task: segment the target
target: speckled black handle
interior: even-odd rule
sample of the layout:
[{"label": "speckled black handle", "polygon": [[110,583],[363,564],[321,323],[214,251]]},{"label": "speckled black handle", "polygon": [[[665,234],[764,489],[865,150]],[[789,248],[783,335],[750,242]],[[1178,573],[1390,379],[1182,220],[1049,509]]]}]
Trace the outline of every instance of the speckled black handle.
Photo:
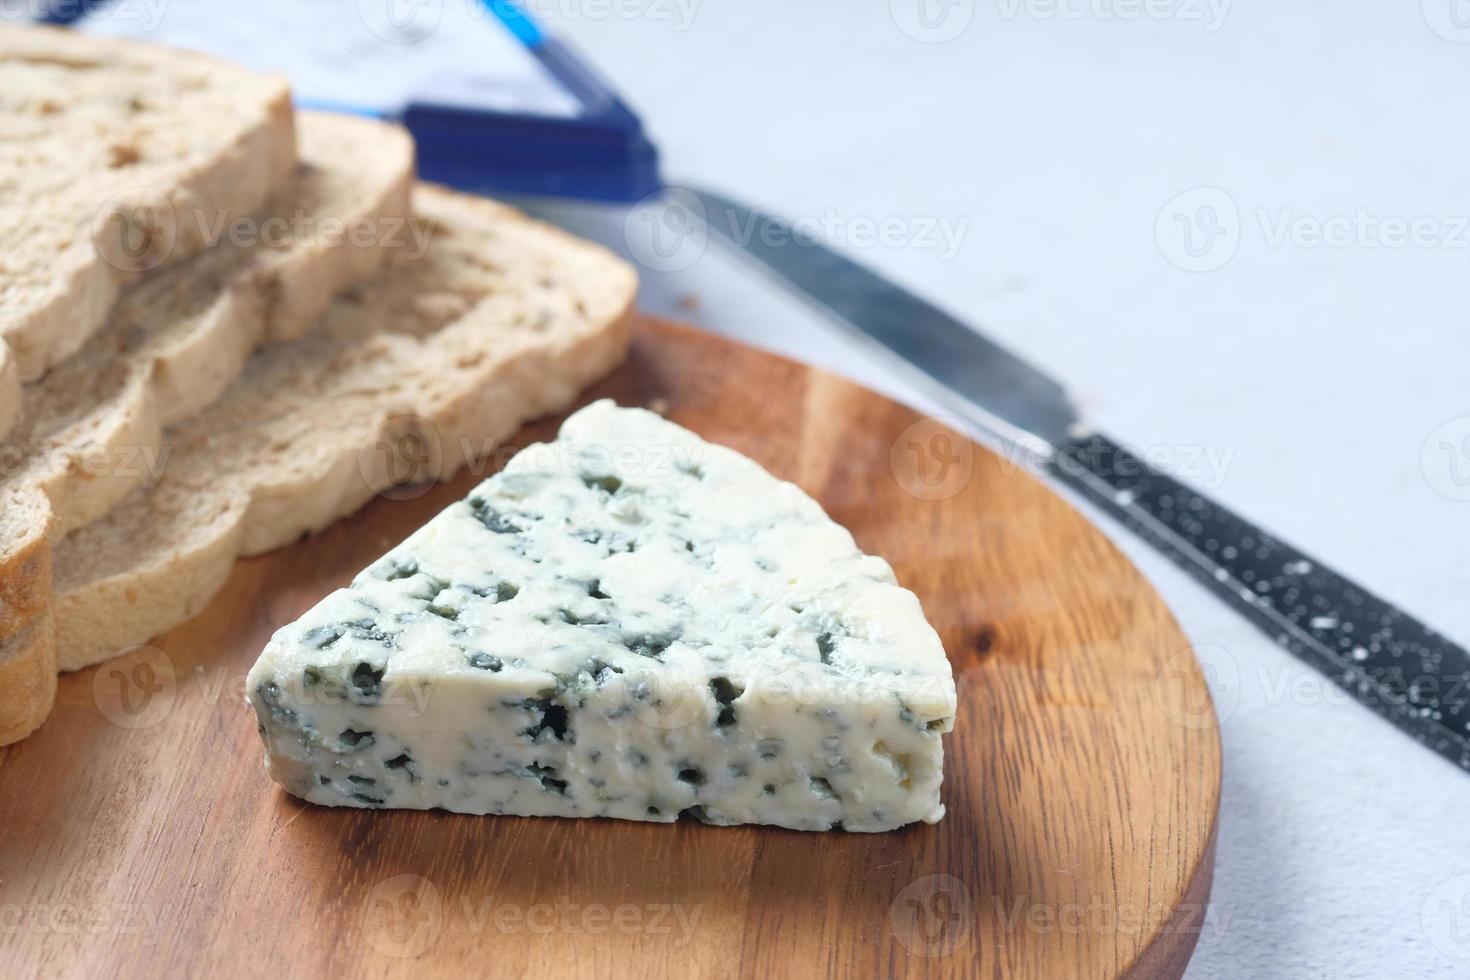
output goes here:
[{"label": "speckled black handle", "polygon": [[1051,462],[1052,472],[1160,547],[1181,566],[1222,596],[1277,642],[1319,670],[1355,698],[1455,764],[1470,770],[1470,653],[1373,594],[1174,479],[1158,471],[1105,436],[1092,435],[1061,446]]}]

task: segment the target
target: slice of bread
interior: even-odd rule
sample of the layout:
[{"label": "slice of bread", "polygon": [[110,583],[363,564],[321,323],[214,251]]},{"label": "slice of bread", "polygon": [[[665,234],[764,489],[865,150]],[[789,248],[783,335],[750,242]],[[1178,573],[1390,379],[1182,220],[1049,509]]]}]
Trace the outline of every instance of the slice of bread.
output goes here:
[{"label": "slice of bread", "polygon": [[[272,199],[270,210],[240,223],[209,251],[146,277],[125,293],[104,328],[42,380],[19,389],[18,422],[0,451],[0,644],[32,628],[52,602],[52,544],[69,529],[95,520],[134,489],[149,482],[167,460],[164,427],[188,417],[219,397],[239,374],[253,350],[268,341],[295,339],[315,323],[335,293],[373,276],[395,260],[407,261],[423,247],[424,228],[412,220],[413,144],[399,127],[351,117],[306,113],[300,123],[303,158],[293,183]],[[32,704],[33,698],[10,698],[0,676],[0,733],[29,730],[10,704]],[[13,675],[26,658],[17,652],[6,660]],[[26,647],[33,659],[51,651],[31,642]]]},{"label": "slice of bread", "polygon": [[349,514],[378,492],[406,482],[448,477],[510,436],[524,421],[568,406],[582,389],[625,358],[636,279],[630,267],[607,252],[492,202],[425,186],[416,192],[415,211],[433,224],[428,253],[333,302],[318,328],[298,342],[257,353],[236,385],[215,405],[170,431],[167,473],[156,487],[137,491],[101,520],[73,532],[56,549],[57,657],[61,669],[76,669],[105,659],[195,616],[223,584],[236,557],[274,549]]},{"label": "slice of bread", "polygon": [[20,527],[0,527],[0,592],[28,596],[40,604],[0,606],[0,636],[7,635],[45,603],[45,584],[22,581],[41,570],[27,558],[45,546],[45,528],[54,521],[58,535],[97,519],[134,488],[153,478],[164,461],[164,428],[191,415],[220,396],[243,368],[250,352],[268,340],[294,340],[317,320],[334,294],[379,272],[393,255],[411,255],[424,231],[409,222],[414,156],[411,138],[399,127],[347,116],[304,114],[300,124],[303,158],[295,181],[273,199],[271,212],[237,224],[235,232],[201,255],[149,275],[124,294],[105,327],[76,354],[21,391],[20,417],[0,452],[0,485],[30,500],[28,509],[47,504],[53,521],[33,520]]},{"label": "slice of bread", "polygon": [[207,223],[217,214],[243,215],[263,205],[269,194],[289,180],[297,157],[288,85],[283,78],[262,76],[200,54],[132,41],[88,36],[65,30],[11,25],[0,29],[0,339],[9,345],[23,379],[32,380],[75,351],[102,325],[121,285],[143,271],[202,250],[207,242]]}]

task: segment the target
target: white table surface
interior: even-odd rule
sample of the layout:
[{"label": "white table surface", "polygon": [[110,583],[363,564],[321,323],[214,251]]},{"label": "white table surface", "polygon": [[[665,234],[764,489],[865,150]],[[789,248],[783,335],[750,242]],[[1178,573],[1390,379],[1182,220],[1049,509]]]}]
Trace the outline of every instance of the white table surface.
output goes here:
[{"label": "white table surface", "polygon": [[[857,256],[970,319],[1066,380],[1093,421],[1462,642],[1470,642],[1470,428],[1469,193],[1470,7],[1462,0],[803,0],[533,0],[527,5],[580,46],[640,111],[664,153],[669,178],[697,180],[822,227]],[[1209,669],[1222,719],[1225,781],[1214,898],[1189,977],[1467,977],[1470,965],[1470,778],[1345,698],[1127,533],[1102,523],[1167,598]],[[643,305],[821,364],[920,405],[924,400],[795,303],[710,250],[673,273],[644,268]],[[219,29],[216,16],[190,14],[191,5],[124,0],[123,10],[165,41]],[[622,217],[589,209],[551,208],[552,215],[621,247]],[[268,66],[282,54],[273,31],[255,31],[255,48],[230,52]],[[469,0],[394,0],[456,17]],[[894,241],[864,242],[880,226]],[[1201,238],[1212,215],[1223,234]]]},{"label": "white table surface", "polygon": [[[857,241],[863,228],[893,217],[915,240],[901,247],[853,244],[854,254],[962,315],[1062,377],[1101,427],[1177,466],[1219,498],[1467,644],[1470,640],[1470,314],[1465,286],[1470,279],[1470,15],[1457,33],[1450,0],[1293,2],[1043,0],[931,1],[939,30],[964,28],[944,44],[905,35],[920,0],[744,0],[740,3],[633,2],[622,17],[591,2],[538,5],[636,105],[664,153],[669,180],[698,180]],[[1165,596],[1210,669],[1222,720],[1225,778],[1214,897],[1189,977],[1470,977],[1470,778],[1333,689],[1125,531],[1102,524]],[[677,274],[645,270],[644,307],[681,316],[823,365],[915,402],[920,399],[806,311],[712,254]],[[1196,208],[1214,203],[1228,233],[1190,259],[1173,214],[1203,222]],[[923,231],[941,221],[962,232],[951,255]],[[1421,220],[1411,237],[1394,223]]]}]

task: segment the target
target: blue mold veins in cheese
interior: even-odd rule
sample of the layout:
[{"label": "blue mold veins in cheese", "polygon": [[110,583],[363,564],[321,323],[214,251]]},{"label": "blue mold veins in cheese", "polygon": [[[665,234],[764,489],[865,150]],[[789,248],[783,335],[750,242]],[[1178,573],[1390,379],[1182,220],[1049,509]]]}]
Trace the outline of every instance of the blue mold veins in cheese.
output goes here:
[{"label": "blue mold veins in cheese", "polygon": [[292,793],[316,804],[672,822],[684,813],[711,824],[768,824],[803,830],[881,831],[943,817],[941,734],[952,729],[957,700],[950,665],[915,596],[898,585],[886,561],[863,554],[812,498],[729,449],[713,445],[654,414],[603,401],[572,415],[555,442],[527,447],[504,469],[273,638],[247,682],[275,780]]}]

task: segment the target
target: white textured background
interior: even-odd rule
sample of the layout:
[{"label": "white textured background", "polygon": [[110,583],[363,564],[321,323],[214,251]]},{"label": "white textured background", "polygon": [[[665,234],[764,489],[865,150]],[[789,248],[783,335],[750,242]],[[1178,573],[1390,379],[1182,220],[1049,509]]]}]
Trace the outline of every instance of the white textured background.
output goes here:
[{"label": "white textured background", "polygon": [[[539,0],[528,5],[579,45],[641,112],[665,155],[668,177],[694,179],[824,227],[863,259],[970,319],[1068,381],[1091,418],[1232,506],[1470,644],[1470,168],[1470,2],[1436,0]],[[1210,669],[1223,722],[1225,786],[1214,900],[1189,977],[1470,977],[1470,778],[1339,695],[1140,543],[1108,529],[1165,595]],[[644,306],[752,339],[915,399],[832,331],[712,251],[677,274],[646,273]],[[1194,259],[1184,249],[1183,224],[1206,222],[1210,204],[1224,233]],[[552,212],[617,244],[623,225],[609,216],[565,210]],[[905,244],[862,244],[863,229],[886,219]],[[257,31],[255,61],[271,65],[279,52]],[[925,236],[936,225],[958,236],[953,249]],[[179,0],[158,31],[189,22]]]}]

